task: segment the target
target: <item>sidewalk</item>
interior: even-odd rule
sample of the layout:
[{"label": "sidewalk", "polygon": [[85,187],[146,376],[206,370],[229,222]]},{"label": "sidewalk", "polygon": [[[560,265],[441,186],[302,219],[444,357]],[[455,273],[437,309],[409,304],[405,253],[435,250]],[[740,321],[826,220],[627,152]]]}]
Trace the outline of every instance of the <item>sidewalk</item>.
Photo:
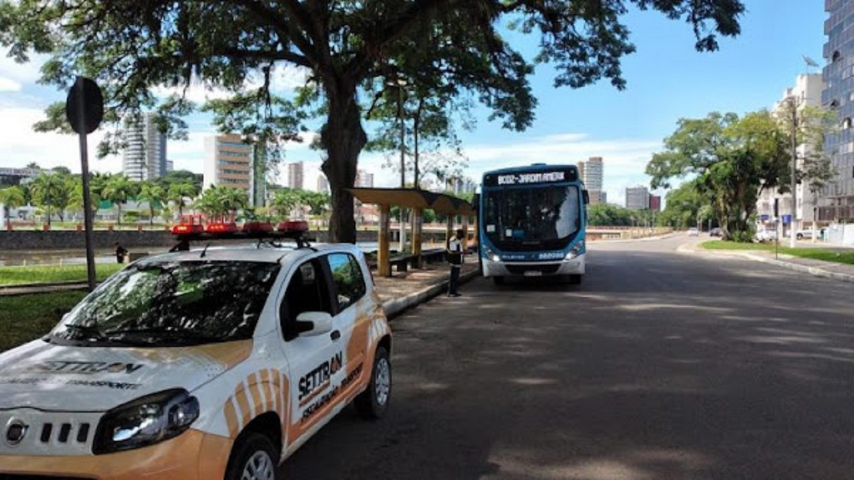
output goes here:
[{"label": "sidewalk", "polygon": [[776,258],[774,251],[755,250],[745,251],[731,250],[715,250],[705,249],[694,243],[680,245],[677,252],[713,256],[724,256],[746,258],[751,260],[774,265],[782,268],[840,281],[854,283],[854,265],[822,261],[781,254]]}]

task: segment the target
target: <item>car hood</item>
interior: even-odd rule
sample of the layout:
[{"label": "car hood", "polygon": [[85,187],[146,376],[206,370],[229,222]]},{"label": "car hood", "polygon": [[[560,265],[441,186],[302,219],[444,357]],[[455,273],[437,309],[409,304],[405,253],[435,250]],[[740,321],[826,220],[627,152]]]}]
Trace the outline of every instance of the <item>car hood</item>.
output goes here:
[{"label": "car hood", "polygon": [[252,341],[248,340],[179,348],[129,348],[62,346],[37,340],[0,355],[0,409],[31,408],[54,411],[104,411],[148,394],[174,388],[182,388],[191,392],[246,359],[252,351]]}]

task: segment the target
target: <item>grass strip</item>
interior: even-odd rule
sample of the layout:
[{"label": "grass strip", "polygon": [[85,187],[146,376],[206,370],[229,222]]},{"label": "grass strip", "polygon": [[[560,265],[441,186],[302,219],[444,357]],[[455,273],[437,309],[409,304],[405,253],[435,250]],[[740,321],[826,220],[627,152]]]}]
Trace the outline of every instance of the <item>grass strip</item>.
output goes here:
[{"label": "grass strip", "polygon": [[[780,246],[779,253],[796,257],[836,263],[854,265],[854,250],[846,249],[806,248],[792,248]],[[753,250],[774,251],[774,243],[741,243],[717,240],[702,242],[700,247],[711,250]]]},{"label": "grass strip", "polygon": [[86,292],[78,291],[61,291],[49,293],[14,296],[0,296],[0,329],[3,333],[0,337],[0,352],[5,351],[45,335],[59,322],[63,314],[69,311],[85,296]]},{"label": "grass strip", "polygon": [[[84,263],[80,265],[68,265],[60,266],[56,265],[42,266],[20,266],[0,267],[0,285],[15,285],[35,283],[48,283],[78,281],[87,281],[87,267]],[[118,264],[96,264],[96,280],[101,281],[119,270],[124,265]]]}]

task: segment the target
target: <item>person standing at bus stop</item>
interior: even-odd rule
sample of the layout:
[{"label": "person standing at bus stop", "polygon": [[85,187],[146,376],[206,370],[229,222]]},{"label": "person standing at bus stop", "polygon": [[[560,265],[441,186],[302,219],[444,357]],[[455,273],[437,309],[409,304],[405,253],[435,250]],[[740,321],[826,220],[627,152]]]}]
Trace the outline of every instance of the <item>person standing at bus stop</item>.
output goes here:
[{"label": "person standing at bus stop", "polygon": [[449,297],[456,297],[460,296],[458,289],[459,278],[463,260],[463,245],[464,231],[458,228],[454,237],[450,239],[448,247],[448,255],[450,266],[450,276],[448,294]]}]

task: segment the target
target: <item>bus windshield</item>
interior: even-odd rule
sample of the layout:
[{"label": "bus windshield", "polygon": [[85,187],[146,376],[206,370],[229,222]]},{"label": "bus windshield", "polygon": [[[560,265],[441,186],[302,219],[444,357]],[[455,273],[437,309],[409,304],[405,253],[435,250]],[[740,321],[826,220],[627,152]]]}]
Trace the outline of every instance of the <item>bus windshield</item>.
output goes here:
[{"label": "bus windshield", "polygon": [[489,189],[484,192],[484,229],[487,236],[498,248],[513,249],[513,246],[528,246],[538,249],[561,249],[581,228],[581,198],[578,186],[569,186],[547,186],[532,188],[519,188]]}]

